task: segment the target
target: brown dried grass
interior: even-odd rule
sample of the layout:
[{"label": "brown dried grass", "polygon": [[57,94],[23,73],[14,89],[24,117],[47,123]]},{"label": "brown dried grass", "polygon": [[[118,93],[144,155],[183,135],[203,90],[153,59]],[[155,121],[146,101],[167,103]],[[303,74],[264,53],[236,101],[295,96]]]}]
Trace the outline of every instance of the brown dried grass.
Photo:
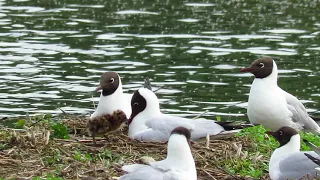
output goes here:
[{"label": "brown dried grass", "polygon": [[[63,121],[69,128],[72,134],[70,140],[60,139],[50,139],[50,130],[42,129],[36,126],[27,130],[15,130],[6,128],[0,129],[0,142],[9,146],[0,152],[0,176],[6,179],[15,178],[23,178],[28,179],[36,176],[43,177],[47,174],[54,174],[65,179],[84,179],[90,177],[94,177],[97,179],[112,179],[120,176],[125,173],[121,169],[121,165],[133,163],[141,163],[141,156],[150,156],[156,160],[164,159],[166,155],[167,143],[149,143],[132,140],[127,137],[127,129],[107,135],[106,138],[101,138],[97,139],[97,145],[93,145],[92,139],[86,136],[86,120],[78,117],[69,117]],[[192,150],[196,163],[198,179],[202,180],[229,179],[253,179],[249,177],[242,177],[238,175],[232,175],[220,167],[222,163],[227,160],[235,161],[245,154],[239,150],[239,145],[247,146],[249,142],[244,138],[229,137],[226,139],[194,142],[192,145]],[[110,160],[110,166],[106,158],[97,158],[93,160],[80,160],[74,156],[77,153],[96,155],[107,151],[111,151],[116,158]],[[48,163],[53,157],[57,157],[54,163]],[[266,176],[260,179],[267,179]],[[266,161],[263,157],[261,160]]]}]

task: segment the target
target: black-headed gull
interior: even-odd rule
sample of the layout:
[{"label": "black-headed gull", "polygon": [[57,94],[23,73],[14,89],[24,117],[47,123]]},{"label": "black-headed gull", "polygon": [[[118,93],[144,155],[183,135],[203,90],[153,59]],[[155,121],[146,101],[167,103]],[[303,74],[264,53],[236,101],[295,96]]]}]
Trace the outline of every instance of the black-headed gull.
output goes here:
[{"label": "black-headed gull", "polygon": [[288,126],[294,128],[298,130],[302,130],[311,131],[315,133],[320,134],[320,128],[318,124],[311,118],[309,116],[304,106],[297,98],[283,90],[279,87],[277,83],[278,71],[277,65],[273,59],[269,57],[266,57],[255,60],[250,67],[245,68],[241,69],[241,72],[251,72],[255,77],[250,89],[247,112],[248,116],[250,122],[254,124],[260,124],[267,128],[270,128],[273,132],[284,126]]},{"label": "black-headed gull", "polygon": [[114,111],[119,110],[123,111],[126,115],[128,119],[131,113],[131,108],[130,103],[132,95],[133,94],[129,94],[123,93],[122,84],[121,79],[118,73],[114,72],[106,72],[101,75],[100,81],[100,85],[96,88],[96,91],[102,90],[101,93],[98,105],[95,111],[91,116],[90,119],[106,114],[112,114]]},{"label": "black-headed gull", "polygon": [[[164,114],[160,112],[159,101],[156,95],[151,91],[145,88],[141,88],[134,93],[131,101],[132,113],[128,121],[129,125],[129,130],[128,134],[130,138],[135,139],[146,142],[151,141],[166,142],[169,138],[170,134],[173,129],[177,127],[182,126],[186,128],[191,131],[191,139],[193,140],[205,137],[208,135],[215,135],[221,133],[232,132],[234,131],[228,131],[224,132],[225,130],[223,126],[225,126],[232,129],[232,126],[222,123],[216,122],[212,120],[207,120],[199,119],[195,120]],[[240,128],[244,128],[241,125]]]},{"label": "black-headed gull", "polygon": [[299,179],[307,175],[312,177],[316,177],[317,175],[316,169],[318,165],[308,158],[305,154],[306,153],[314,157],[319,158],[319,155],[313,151],[300,151],[300,136],[296,130],[290,127],[286,126],[281,128],[275,132],[268,132],[266,133],[272,135],[275,139],[279,141],[280,145],[272,154],[270,159],[269,166],[269,175],[272,180],[280,180],[295,179]]},{"label": "black-headed gull", "polygon": [[197,174],[194,160],[189,146],[190,142],[190,131],[183,127],[178,127],[173,130],[168,141],[167,156],[163,161],[150,162],[149,165],[138,164],[126,165],[121,168],[125,171],[129,173],[122,176],[118,180],[197,180]]}]

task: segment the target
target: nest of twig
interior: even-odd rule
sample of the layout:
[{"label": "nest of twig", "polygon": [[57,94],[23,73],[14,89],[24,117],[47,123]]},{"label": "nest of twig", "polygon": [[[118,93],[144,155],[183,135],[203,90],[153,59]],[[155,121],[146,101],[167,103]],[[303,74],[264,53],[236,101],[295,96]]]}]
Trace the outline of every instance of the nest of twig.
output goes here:
[{"label": "nest of twig", "polygon": [[[38,128],[33,128],[25,130],[0,129],[0,142],[7,145],[0,150],[0,177],[11,178],[29,178],[37,176],[44,177],[48,174],[54,174],[65,179],[79,179],[87,177],[94,177],[98,179],[112,179],[120,176],[125,173],[121,171],[122,164],[141,163],[141,157],[146,156],[150,156],[156,160],[164,159],[166,155],[167,143],[147,143],[129,139],[127,136],[127,127],[120,131],[109,134],[104,138],[97,138],[97,144],[94,145],[91,137],[83,136],[86,128],[86,119],[73,118],[69,118],[62,121],[73,131],[69,140],[50,138],[50,130]],[[241,150],[242,145],[248,144],[245,138],[238,138],[232,137],[225,140],[208,140],[192,143],[192,150],[197,167],[198,179],[208,180],[213,179],[252,179],[249,177],[244,177],[233,175],[221,168],[221,163],[228,160],[232,161],[238,158],[248,158],[246,153]],[[256,157],[256,160],[265,160],[261,157]]]}]

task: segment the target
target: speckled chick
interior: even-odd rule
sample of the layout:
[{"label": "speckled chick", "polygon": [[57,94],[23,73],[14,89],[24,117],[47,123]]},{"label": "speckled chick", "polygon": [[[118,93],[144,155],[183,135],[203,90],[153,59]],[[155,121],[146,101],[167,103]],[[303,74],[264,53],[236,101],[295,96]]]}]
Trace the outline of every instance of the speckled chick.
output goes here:
[{"label": "speckled chick", "polygon": [[88,129],[91,134],[92,135],[94,144],[96,144],[95,136],[98,135],[103,135],[120,130],[123,126],[128,121],[126,115],[123,111],[119,110],[116,111],[112,113],[114,114],[105,114],[101,116],[96,117],[89,120],[87,125]]}]

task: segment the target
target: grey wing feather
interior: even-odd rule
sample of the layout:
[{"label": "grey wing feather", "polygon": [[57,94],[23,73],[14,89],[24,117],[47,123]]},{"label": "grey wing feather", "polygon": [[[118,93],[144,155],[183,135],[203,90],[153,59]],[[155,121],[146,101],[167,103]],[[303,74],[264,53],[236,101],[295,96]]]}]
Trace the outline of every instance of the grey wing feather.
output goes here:
[{"label": "grey wing feather", "polygon": [[169,140],[170,134],[165,132],[160,131],[149,128],[150,129],[143,130],[135,134],[134,135],[134,139],[146,142],[165,142]]},{"label": "grey wing feather", "polygon": [[308,152],[298,152],[294,153],[282,160],[279,164],[280,178],[278,179],[298,179],[303,177],[306,175],[313,176],[311,177],[316,177],[317,174],[315,168],[319,166],[318,165],[311,161],[308,157],[303,154],[307,153],[315,157],[320,157],[315,152],[311,151],[306,151]]},{"label": "grey wing feather", "polygon": [[315,163],[320,166],[320,159],[312,156],[313,155],[307,154],[309,153],[304,153],[307,157]]},{"label": "grey wing feather", "polygon": [[142,164],[129,164],[131,165],[126,165],[122,166],[122,170],[123,170],[129,173],[132,172],[136,171],[142,168],[148,167],[148,165]]},{"label": "grey wing feather", "polygon": [[169,139],[169,137],[173,129],[177,127],[182,126],[190,130],[191,134],[191,139],[195,140],[201,138],[206,137],[207,134],[211,135],[215,135],[225,130],[224,129],[224,128],[216,123],[212,120],[208,120],[198,119],[196,120],[178,117],[162,114],[163,115],[151,119],[146,122],[146,126],[147,126],[155,131],[159,131],[166,135]]},{"label": "grey wing feather", "polygon": [[195,127],[190,121],[189,119],[185,118],[178,117],[164,114],[161,114],[161,115],[154,118],[150,119],[146,122],[146,126],[147,126],[155,130],[163,132],[170,135],[173,129],[177,127],[182,126],[192,131]]},{"label": "grey wing feather", "polygon": [[156,117],[148,120],[145,124],[148,128],[148,129],[139,132],[134,135],[134,139],[135,139],[147,142],[153,141],[158,142],[167,142],[173,129],[177,127],[182,126],[186,128],[191,131],[194,127],[194,125],[189,123],[189,121],[185,120],[185,118],[176,117],[162,114],[162,115]]},{"label": "grey wing feather", "polygon": [[163,180],[164,174],[165,172],[160,171],[162,170],[155,169],[149,166],[144,166],[146,167],[142,167],[135,170],[137,171],[130,172],[129,174],[124,175],[119,178],[119,180],[150,180],[148,179],[157,180]]},{"label": "grey wing feather", "polygon": [[292,118],[293,121],[298,123],[302,126],[307,130],[312,130],[319,131],[319,126],[314,120],[310,118],[304,106],[297,98],[290,94],[282,90],[287,102],[287,106],[293,115]]},{"label": "grey wing feather", "polygon": [[216,123],[214,122],[216,121],[210,120],[198,119],[196,120],[191,120],[195,126],[194,130],[191,133],[191,139],[195,140],[198,139],[206,137],[207,133],[209,135],[215,135],[220,133],[226,130],[220,125]]}]

